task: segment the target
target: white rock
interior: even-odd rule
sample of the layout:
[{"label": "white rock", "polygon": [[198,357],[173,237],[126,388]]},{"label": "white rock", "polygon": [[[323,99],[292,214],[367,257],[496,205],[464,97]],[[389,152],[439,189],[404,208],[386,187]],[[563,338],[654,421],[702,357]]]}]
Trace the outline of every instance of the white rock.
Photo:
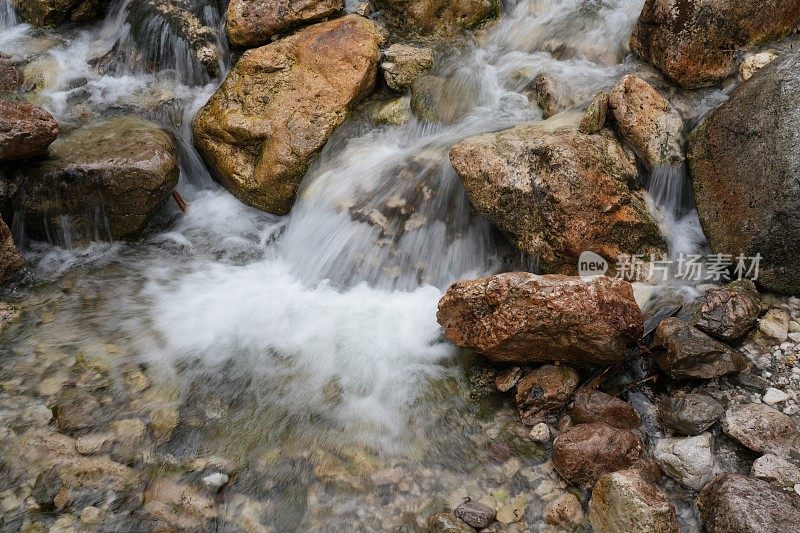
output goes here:
[{"label": "white rock", "polygon": [[550,441],[550,430],[549,426],[545,423],[539,423],[534,426],[531,430],[529,435],[532,440],[536,442],[542,443]]},{"label": "white rock", "polygon": [[220,472],[216,472],[204,477],[202,480],[204,485],[208,488],[212,490],[217,490],[227,483],[229,479],[228,475]]},{"label": "white rock", "polygon": [[789,328],[789,313],[783,309],[771,308],[759,321],[759,330],[766,336],[779,342],[783,342],[788,338]]},{"label": "white rock", "polygon": [[695,437],[662,439],[657,442],[653,451],[653,457],[659,464],[664,472],[682,484],[693,489],[698,490],[712,478],[714,469],[713,439],[710,433],[704,433]]},{"label": "white rock", "polygon": [[746,80],[753,76],[756,72],[778,57],[773,51],[766,51],[747,56],[740,66],[739,73],[742,80]]},{"label": "white rock", "polygon": [[773,406],[779,403],[786,401],[789,397],[784,391],[772,387],[768,388],[763,396],[763,402],[768,405]]}]

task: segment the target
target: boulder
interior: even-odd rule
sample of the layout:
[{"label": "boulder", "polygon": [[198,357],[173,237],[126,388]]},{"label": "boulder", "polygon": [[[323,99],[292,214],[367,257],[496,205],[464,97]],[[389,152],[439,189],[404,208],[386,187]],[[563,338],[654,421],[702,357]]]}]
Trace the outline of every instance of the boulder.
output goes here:
[{"label": "boulder", "polygon": [[667,397],[661,400],[658,405],[658,417],[665,428],[679,434],[692,436],[701,434],[709,428],[723,415],[724,409],[721,403],[708,395],[690,393]]},{"label": "boulder", "polygon": [[101,17],[105,12],[111,0],[11,0],[12,4],[23,21],[35,26],[44,27],[54,26],[66,22],[83,23]]},{"label": "boulder", "polygon": [[772,452],[783,456],[790,448],[800,445],[800,435],[796,426],[791,417],[771,407],[761,404],[748,404],[744,405],[733,405],[726,412],[722,422],[722,429],[727,436],[753,451],[760,453]]},{"label": "boulder", "polygon": [[[119,117],[107,121],[90,124],[61,137],[51,145],[49,159],[24,167],[22,171],[25,177],[24,206],[26,230],[33,238],[68,241],[83,236],[92,241],[99,238],[132,239],[140,235],[152,215],[166,200],[177,183],[179,169],[172,138],[155,124],[133,117]],[[64,227],[66,217],[69,228]]]},{"label": "boulder", "polygon": [[795,530],[800,522],[800,499],[797,494],[783,492],[770,486],[768,482],[736,474],[727,473],[719,476],[705,486],[696,501],[705,530],[709,533],[783,533]]},{"label": "boulder", "polygon": [[308,167],[311,157],[321,149],[335,129],[345,120],[352,105],[373,90],[384,34],[378,25],[360,16],[351,15],[339,19],[310,26],[293,35],[266,46],[246,51],[207,104],[198,113],[193,124],[196,145],[224,185],[242,201],[261,210],[282,215],[289,212],[301,180]]},{"label": "boulder", "polygon": [[569,415],[572,421],[577,424],[596,422],[603,422],[613,427],[624,429],[635,429],[641,425],[641,419],[635,410],[626,402],[597,390],[586,388],[581,388],[576,392]]},{"label": "boulder", "polygon": [[533,371],[521,379],[517,385],[516,394],[516,403],[522,420],[526,425],[533,426],[542,422],[549,422],[554,423],[560,410],[568,403],[579,382],[579,376],[573,368],[561,365],[557,366],[545,365]]},{"label": "boulder", "polygon": [[412,87],[415,80],[433,67],[434,59],[433,49],[422,48],[401,44],[392,44],[384,53],[384,60],[381,65],[387,85],[391,89],[398,92],[404,92]]},{"label": "boulder", "polygon": [[710,335],[728,342],[739,340],[751,330],[756,324],[762,308],[762,302],[759,294],[753,282],[746,279],[730,283],[723,287],[710,289],[704,293],[698,310],[695,317],[695,326]]},{"label": "boulder", "polygon": [[[757,277],[756,283],[769,291],[800,293],[800,271],[796,267],[800,259],[800,183],[793,177],[800,174],[800,140],[797,134],[800,129],[800,79],[796,74],[800,66],[800,51],[794,51],[770,63],[734,91],[729,100],[710,114],[689,136],[688,158],[693,189],[699,217],[711,250],[715,253],[732,255],[735,261],[741,255],[748,257],[760,256],[757,273],[752,271],[747,277]],[[757,5],[757,12],[775,16],[763,5]],[[800,4],[793,2],[781,5],[796,5],[800,10]],[[752,267],[752,260],[745,264]]]},{"label": "boulder", "polygon": [[631,467],[643,457],[644,450],[638,436],[632,431],[614,428],[604,423],[593,423],[574,426],[555,439],[553,446],[552,460],[556,471],[570,484],[590,489],[603,475]]},{"label": "boulder", "polygon": [[458,33],[478,27],[485,22],[498,16],[500,11],[500,1],[494,0],[375,0],[374,4],[382,13],[384,18],[392,28],[398,31],[421,37],[429,36],[444,37],[452,36]]},{"label": "boulder", "polygon": [[0,218],[0,284],[22,269],[25,265],[25,261],[14,243],[11,232],[4,221]]},{"label": "boulder", "polygon": [[474,280],[459,281],[451,285],[439,303],[437,317],[449,340],[460,347],[473,349],[487,356],[492,362],[525,364],[556,361],[599,365],[616,363],[624,359],[628,346],[639,339],[643,332],[642,314],[634,298],[631,285],[624,281],[602,276],[591,280],[554,275],[542,276],[516,271]]},{"label": "boulder", "polygon": [[788,490],[794,490],[795,485],[800,484],[800,467],[774,454],[767,454],[754,461],[751,470],[753,477],[766,480],[783,489]]},{"label": "boulder", "polygon": [[683,147],[683,119],[663,96],[645,81],[633,75],[627,75],[620,80],[610,93],[608,99],[608,107],[618,133],[630,145],[649,168],[660,165],[677,164],[684,162]]},{"label": "boulder", "polygon": [[262,0],[231,0],[228,6],[226,20],[227,33],[231,45],[237,47],[252,47],[267,44],[275,36],[305,25],[336,14],[344,8],[344,0],[280,0],[266,2]]},{"label": "boulder", "polygon": [[789,33],[800,20],[800,3],[795,1],[773,0],[757,3],[734,0],[646,0],[642,11],[631,38],[631,49],[640,58],[652,64],[680,86],[687,88],[710,86],[734,73],[738,54],[741,48],[762,43]]},{"label": "boulder", "polygon": [[701,489],[713,476],[715,465],[713,449],[713,439],[710,433],[704,433],[695,437],[661,439],[657,441],[653,450],[653,457],[665,473],[680,483],[695,490]]},{"label": "boulder", "polygon": [[655,332],[651,350],[659,367],[673,379],[714,379],[730,373],[740,372],[747,367],[746,359],[740,354],[724,344],[713,339],[698,329],[677,318],[670,318],[661,322]]},{"label": "boulder", "polygon": [[503,231],[517,248],[538,258],[542,272],[572,274],[578,271],[578,259],[583,251],[594,251],[614,265],[625,255],[660,255],[665,249],[664,241],[645,203],[642,191],[636,190],[637,172],[634,158],[624,149],[609,129],[590,135],[580,134],[574,125],[553,118],[543,123],[525,124],[497,133],[488,133],[461,141],[451,149],[450,159],[461,179],[473,206]]},{"label": "boulder", "polygon": [[48,146],[58,137],[59,131],[58,123],[47,111],[27,103],[0,99],[0,161],[13,160],[23,160],[46,154]]},{"label": "boulder", "polygon": [[598,533],[627,533],[635,531],[639,533],[676,533],[680,531],[675,508],[663,492],[655,485],[646,479],[636,470],[625,470],[607,474],[600,478],[593,488],[589,508],[589,517],[593,530]]}]

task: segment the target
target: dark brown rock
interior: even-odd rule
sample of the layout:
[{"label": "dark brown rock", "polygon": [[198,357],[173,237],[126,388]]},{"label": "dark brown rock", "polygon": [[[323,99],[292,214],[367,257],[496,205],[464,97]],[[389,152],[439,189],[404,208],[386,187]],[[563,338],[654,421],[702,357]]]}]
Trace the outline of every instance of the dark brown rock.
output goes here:
[{"label": "dark brown rock", "polygon": [[705,486],[696,501],[705,530],[710,533],[783,533],[796,530],[800,520],[800,500],[796,494],[783,492],[770,486],[769,482],[736,474],[727,473],[719,476]]},{"label": "dark brown rock", "polygon": [[82,23],[98,18],[104,13],[111,0],[11,0],[22,20],[35,26],[46,27],[68,22]]},{"label": "dark brown rock", "polygon": [[708,395],[690,393],[667,397],[661,400],[658,405],[658,416],[664,427],[679,434],[692,436],[701,434],[714,424],[722,415],[724,411],[723,405]]},{"label": "dark brown rock", "polygon": [[638,428],[641,424],[641,419],[635,410],[626,402],[597,390],[586,388],[580,388],[575,395],[570,413],[570,417],[575,424],[598,422],[603,422],[613,427],[624,429],[631,429]]},{"label": "dark brown rock", "polygon": [[725,413],[722,423],[722,429],[726,435],[746,447],[756,452],[761,453],[773,452],[779,455],[785,454],[790,448],[800,446],[800,435],[794,422],[791,417],[773,408],[763,404],[748,404],[746,405],[733,405]]},{"label": "dark brown rock", "polygon": [[762,301],[753,281],[745,279],[731,283],[723,287],[710,289],[704,294],[699,308],[696,314],[696,327],[717,338],[727,341],[734,341],[740,339],[750,331],[756,325],[762,309]]},{"label": "dark brown rock", "polygon": [[455,516],[474,528],[481,529],[488,527],[493,522],[496,515],[495,509],[480,503],[472,501],[468,501],[458,506],[454,512]]},{"label": "dark brown rock", "polygon": [[17,248],[13,240],[12,235],[8,227],[4,221],[0,218],[0,283],[2,283],[20,270],[25,266],[25,261]]},{"label": "dark brown rock", "polygon": [[560,411],[569,401],[579,382],[579,376],[573,368],[566,366],[545,365],[533,371],[521,379],[517,385],[516,402],[522,421],[527,425],[532,426],[541,422],[555,422]]},{"label": "dark brown rock", "polygon": [[428,530],[432,533],[470,533],[475,531],[467,523],[450,513],[438,513],[430,517],[427,522]]},{"label": "dark brown rock", "polygon": [[272,37],[303,25],[318,21],[335,14],[342,10],[344,6],[344,0],[273,0],[266,2],[262,0],[231,0],[228,5],[226,21],[226,27],[229,40],[232,46],[239,47],[252,47],[269,43]]},{"label": "dark brown rock", "polygon": [[20,70],[18,70],[10,60],[2,57],[0,53],[0,93],[16,91],[22,83],[23,79],[23,76]]},{"label": "dark brown rock", "polygon": [[476,27],[498,15],[500,3],[496,0],[375,0],[374,4],[382,11],[384,19],[396,30],[418,36],[430,36],[447,37]]},{"label": "dark brown rock", "polygon": [[630,467],[639,461],[645,452],[637,435],[631,431],[615,428],[603,423],[579,424],[562,434],[554,441],[552,458],[555,469],[568,483],[590,489],[603,475]]},{"label": "dark brown rock", "polygon": [[501,392],[506,392],[514,388],[523,376],[522,368],[518,367],[514,367],[498,372],[495,381],[496,388]]},{"label": "dark brown rock", "polygon": [[654,335],[652,351],[660,368],[672,378],[713,379],[731,373],[740,372],[746,368],[746,358],[726,345],[713,339],[696,328],[677,318],[670,318],[661,322]]},{"label": "dark brown rock", "polygon": [[49,145],[58,137],[59,129],[57,122],[49,113],[42,109],[25,102],[9,101],[0,99],[0,161],[11,160],[24,160],[45,154]]},{"label": "dark brown rock", "polygon": [[562,276],[541,276],[520,272],[454,283],[440,301],[437,317],[449,340],[460,347],[470,348],[484,354],[495,363],[515,363],[520,364],[556,361],[589,364],[610,364],[624,359],[628,345],[637,342],[643,331],[642,314],[633,296],[631,285],[625,281],[604,277],[587,280]]},{"label": "dark brown rock", "polygon": [[93,396],[86,392],[75,388],[68,388],[63,390],[57,399],[52,409],[59,429],[65,432],[72,432],[90,427],[96,423],[97,411],[99,407],[99,403],[95,400]]}]

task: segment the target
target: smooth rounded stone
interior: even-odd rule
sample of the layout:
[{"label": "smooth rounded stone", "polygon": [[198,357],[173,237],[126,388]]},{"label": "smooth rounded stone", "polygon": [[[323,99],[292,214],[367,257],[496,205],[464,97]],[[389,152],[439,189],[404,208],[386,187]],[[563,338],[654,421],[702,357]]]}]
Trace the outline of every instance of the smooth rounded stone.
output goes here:
[{"label": "smooth rounded stone", "polygon": [[762,398],[762,400],[766,405],[773,406],[778,404],[784,402],[790,398],[788,394],[781,390],[773,387],[769,387],[766,391]]},{"label": "smooth rounded stone", "polygon": [[668,318],[660,323],[655,333],[651,350],[659,367],[673,379],[713,379],[732,373],[740,372],[747,367],[746,358],[721,342],[715,340],[698,329],[677,318]]},{"label": "smooth rounded stone", "polygon": [[409,120],[411,115],[410,100],[407,96],[391,100],[376,108],[371,118],[378,124],[384,124],[398,126],[406,124]]},{"label": "smooth rounded stone", "polygon": [[474,532],[474,529],[465,522],[454,515],[450,513],[438,513],[430,517],[427,522],[428,529],[433,533],[469,533]]},{"label": "smooth rounded stone", "polygon": [[118,117],[107,121],[89,124],[61,137],[51,145],[49,159],[22,168],[27,180],[24,207],[26,230],[32,237],[70,240],[65,237],[64,219],[68,220],[70,239],[76,242],[104,239],[137,239],[152,216],[165,202],[178,181],[178,163],[172,138],[157,125],[136,117]]},{"label": "smooth rounded stone", "polygon": [[786,310],[777,308],[770,308],[767,312],[758,322],[758,330],[767,337],[779,343],[784,342],[788,338],[790,317],[789,313]]},{"label": "smooth rounded stone", "polygon": [[10,0],[23,21],[35,26],[44,27],[54,26],[66,22],[83,23],[98,18],[103,14],[110,3],[110,0]]},{"label": "smooth rounded stone", "polygon": [[754,477],[772,482],[785,489],[793,489],[795,485],[800,484],[800,467],[774,454],[766,454],[754,461],[751,469],[751,473]]},{"label": "smooth rounded stone", "polygon": [[779,455],[784,455],[788,449],[800,443],[800,435],[794,422],[789,416],[773,408],[763,404],[748,404],[744,405],[732,405],[726,412],[722,422],[722,429],[726,435],[747,448],[759,453],[775,452]]},{"label": "smooth rounded stone", "polygon": [[623,360],[628,347],[641,337],[643,330],[642,314],[629,283],[608,277],[600,277],[590,280],[560,276],[539,276],[529,273],[518,272],[501,274],[481,279],[460,281],[451,285],[439,303],[437,317],[448,339],[458,346],[478,351],[495,363],[525,364],[554,361],[589,364],[611,364]]},{"label": "smooth rounded stone", "polygon": [[712,336],[725,341],[733,341],[741,339],[757,324],[762,308],[762,301],[754,283],[750,280],[745,279],[730,283],[723,287],[710,289],[703,294],[698,310],[695,315],[695,326]]},{"label": "smooth rounded stone", "polygon": [[705,530],[709,533],[784,533],[796,530],[800,520],[800,496],[770,487],[769,482],[736,474],[727,473],[719,476],[705,486],[696,501]]},{"label": "smooth rounded stone", "polygon": [[628,142],[643,161],[650,168],[660,165],[680,164],[684,161],[683,146],[683,121],[680,115],[660,93],[642,79],[632,75],[625,75],[609,93],[608,102],[609,111],[613,118],[616,130],[624,140]]},{"label": "smooth rounded stone", "polygon": [[695,437],[661,439],[657,441],[653,450],[653,457],[665,473],[680,483],[695,490],[701,489],[713,476],[715,465],[713,449],[713,437],[709,432]]},{"label": "smooth rounded stone", "polygon": [[477,529],[482,529],[487,527],[493,522],[496,515],[495,509],[486,505],[472,501],[468,501],[458,506],[454,512],[455,517],[461,520],[470,526]]},{"label": "smooth rounded stone", "polygon": [[549,441],[551,434],[550,428],[547,423],[542,422],[537,424],[532,427],[529,433],[529,437],[535,442],[544,443]]},{"label": "smooth rounded stone", "polygon": [[527,425],[532,426],[542,422],[555,422],[558,414],[567,403],[578,385],[579,381],[578,373],[572,368],[568,366],[561,366],[546,365],[536,369],[521,379],[517,385],[516,404],[523,422]]},{"label": "smooth rounded stone", "polygon": [[49,145],[55,141],[59,134],[59,126],[53,117],[45,110],[25,102],[13,101],[0,99],[0,161],[19,160],[29,159],[46,154]]},{"label": "smooth rounded stone", "polygon": [[626,470],[607,474],[600,478],[594,486],[589,506],[589,517],[593,530],[597,533],[676,533],[680,531],[675,508],[663,492],[654,484],[643,478],[637,470]]},{"label": "smooth rounded stone", "polygon": [[597,133],[602,130],[606,122],[608,111],[609,95],[605,91],[597,94],[589,105],[581,120],[579,127],[580,133],[587,134],[592,134]]},{"label": "smooth rounded stone", "polygon": [[724,406],[712,397],[701,394],[687,393],[689,394],[676,395],[664,398],[658,403],[658,413],[659,419],[664,427],[676,433],[692,436],[702,433],[712,426],[724,413]]},{"label": "smooth rounded stone", "polygon": [[626,402],[597,390],[586,388],[581,388],[576,392],[570,412],[570,417],[575,424],[598,422],[603,422],[611,426],[622,429],[631,429],[638,428],[641,424],[641,420],[637,412]]},{"label": "smooth rounded stone", "polygon": [[[710,113],[690,135],[688,142],[688,158],[694,198],[700,221],[712,252],[747,257],[760,256],[757,285],[768,291],[796,294],[800,291],[800,249],[796,244],[800,239],[800,185],[792,178],[800,173],[800,152],[798,148],[797,132],[800,128],[800,80],[796,74],[800,68],[800,50],[794,49],[767,65],[746,83],[741,84],[723,104]],[[761,16],[774,17],[772,11],[762,4],[757,11]],[[745,261],[744,275],[753,262]],[[780,191],[780,194],[764,194],[764,191]],[[795,9],[800,10],[800,4],[794,3]],[[745,277],[754,277],[753,271]]]},{"label": "smooth rounded stone", "polygon": [[340,12],[344,7],[344,0],[272,0],[268,2],[261,0],[231,0],[228,5],[226,17],[226,30],[231,45],[235,47],[253,47],[269,43],[274,36],[304,25],[315,22]]},{"label": "smooth rounded stone", "polygon": [[208,102],[197,114],[193,123],[195,143],[205,159],[224,185],[240,200],[261,210],[280,215],[287,214],[293,204],[297,190],[313,155],[320,151],[333,132],[347,117],[352,106],[374,90],[381,45],[386,35],[376,23],[354,14],[331,21],[316,24],[266,46],[246,51]]},{"label": "smooth rounded stone", "polygon": [[223,486],[229,481],[229,477],[226,473],[216,472],[203,477],[202,481],[205,487],[209,489],[214,491],[219,490]]},{"label": "smooth rounded stone", "polygon": [[96,423],[97,411],[100,405],[96,399],[88,393],[79,389],[73,388],[69,388],[63,390],[53,405],[52,410],[59,429],[65,432],[70,432],[91,427]]},{"label": "smooth rounded stone", "polygon": [[595,253],[607,261],[612,275],[622,256],[661,254],[666,250],[663,238],[647,207],[643,194],[636,184],[638,174],[635,159],[608,128],[588,136],[577,130],[577,115],[564,113],[545,122],[527,123],[495,133],[487,133],[465,139],[451,147],[450,159],[464,186],[473,207],[504,232],[518,249],[538,258],[542,273],[577,274],[581,255],[585,250]]},{"label": "smooth rounded stone", "polygon": [[390,46],[384,53],[384,60],[381,65],[387,85],[396,92],[404,92],[412,87],[415,80],[434,66],[434,50],[395,43]]},{"label": "smooth rounded stone", "polygon": [[2,283],[23,269],[25,265],[25,261],[13,240],[11,232],[5,222],[0,217],[0,283]]},{"label": "smooth rounded stone", "polygon": [[656,67],[681,87],[690,88],[710,86],[734,73],[739,50],[749,45],[756,45],[789,33],[800,20],[800,4],[794,1],[776,0],[767,0],[756,7],[752,3],[735,0],[688,0],[677,2],[670,0],[646,0],[642,11],[631,38],[631,50],[642,59]]},{"label": "smooth rounded stone", "polygon": [[570,484],[590,489],[602,475],[619,470],[629,468],[642,458],[644,450],[638,436],[629,430],[618,429],[603,423],[593,423],[574,426],[557,437],[554,441],[552,459],[556,471]]},{"label": "smooth rounded stone", "polygon": [[543,118],[546,119],[555,115],[567,108],[567,104],[559,99],[559,96],[565,92],[560,90],[554,78],[547,74],[542,74],[536,78],[533,84],[532,91],[535,96],[535,103],[541,109]]},{"label": "smooth rounded stone", "polygon": [[746,56],[739,67],[739,75],[743,82],[751,78],[755,73],[778,57],[776,53],[769,51],[765,51]]},{"label": "smooth rounded stone", "polygon": [[580,502],[574,494],[570,493],[565,493],[560,496],[546,505],[543,511],[543,518],[549,524],[557,526],[573,527],[578,526],[583,523],[584,519],[583,510]]},{"label": "smooth rounded stone", "polygon": [[500,2],[492,0],[374,0],[375,7],[381,11],[383,17],[393,29],[402,33],[407,33],[413,36],[433,36],[439,38],[449,37],[462,32],[476,28],[485,22],[498,16],[500,11]]}]

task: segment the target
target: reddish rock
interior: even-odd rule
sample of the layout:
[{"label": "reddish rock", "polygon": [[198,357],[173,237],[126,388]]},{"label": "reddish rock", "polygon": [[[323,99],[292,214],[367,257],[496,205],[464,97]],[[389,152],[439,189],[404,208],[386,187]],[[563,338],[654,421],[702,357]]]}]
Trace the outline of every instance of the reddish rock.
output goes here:
[{"label": "reddish rock", "polygon": [[579,424],[562,434],[554,441],[552,458],[555,469],[568,483],[590,489],[603,475],[630,467],[638,462],[645,452],[638,436],[631,431],[615,428],[604,423]]},{"label": "reddish rock", "polygon": [[25,264],[23,257],[17,249],[14,242],[10,231],[8,227],[2,219],[0,219],[0,283],[4,282],[8,278],[23,268]]},{"label": "reddish rock", "polygon": [[314,22],[335,14],[343,9],[344,4],[343,0],[273,0],[266,2],[262,0],[231,0],[228,5],[226,21],[226,27],[229,40],[232,46],[239,47],[252,47],[269,43],[272,37],[308,23]]},{"label": "reddish rock", "polygon": [[745,405],[733,405],[726,412],[722,422],[722,429],[726,435],[746,447],[758,453],[777,452],[782,455],[791,447],[800,445],[800,433],[791,417],[773,408],[763,404],[749,404]]},{"label": "reddish rock", "polygon": [[573,368],[566,366],[545,365],[535,370],[523,378],[517,385],[516,402],[522,421],[527,425],[533,426],[541,422],[550,422],[554,423],[560,410],[568,403],[579,382],[579,376]]},{"label": "reddish rock", "polygon": [[40,108],[24,102],[0,100],[0,161],[9,160],[22,160],[46,154],[48,146],[58,137],[59,129],[57,122],[49,113]]},{"label": "reddish rock", "polygon": [[676,318],[670,318],[661,322],[655,333],[652,350],[659,367],[672,378],[712,379],[731,373],[742,371],[748,366],[743,356],[726,345],[713,339],[696,328]]},{"label": "reddish rock", "polygon": [[454,283],[440,301],[437,317],[448,339],[458,346],[473,349],[484,354],[495,363],[528,363],[556,361],[589,364],[610,364],[624,359],[628,345],[636,342],[644,332],[642,314],[634,298],[631,285],[625,281],[604,277],[587,280],[563,276],[541,276],[520,272]]},{"label": "reddish rock", "polygon": [[641,419],[635,410],[626,402],[597,390],[586,388],[580,388],[575,395],[570,415],[573,422],[579,424],[597,422],[603,422],[613,427],[624,429],[631,429],[638,428],[641,424]]}]

